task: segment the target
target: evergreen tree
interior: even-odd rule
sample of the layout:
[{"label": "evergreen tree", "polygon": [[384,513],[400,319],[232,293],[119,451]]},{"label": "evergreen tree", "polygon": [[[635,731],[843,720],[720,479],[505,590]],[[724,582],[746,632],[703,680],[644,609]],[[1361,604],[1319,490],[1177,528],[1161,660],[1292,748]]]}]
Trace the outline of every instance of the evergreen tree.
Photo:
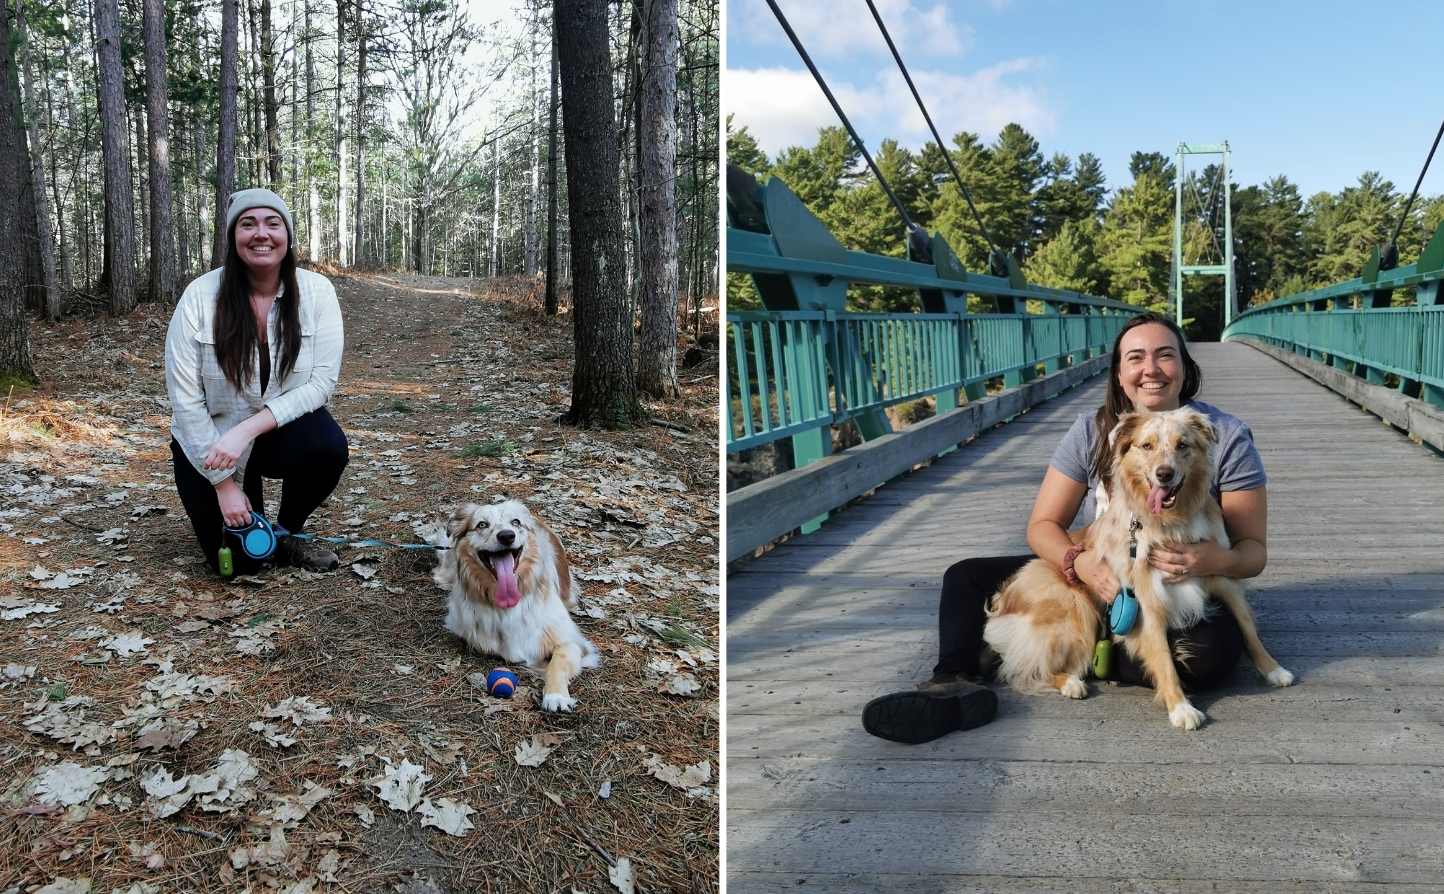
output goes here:
[{"label": "evergreen tree", "polygon": [[1108,209],[1099,241],[1100,264],[1109,276],[1109,296],[1162,313],[1168,309],[1172,246],[1173,190],[1160,173],[1142,167],[1132,186],[1118,191]]},{"label": "evergreen tree", "polygon": [[1103,284],[1105,277],[1097,258],[1096,249],[1101,230],[1100,225],[1090,217],[1082,220],[1064,220],[1054,238],[1042,245],[1027,259],[1023,269],[1029,283],[1054,288],[1066,289],[1100,296],[1105,290]]},{"label": "evergreen tree", "polygon": [[726,117],[727,137],[727,163],[738,167],[754,175],[759,177],[767,172],[770,165],[766,155],[760,148],[745,126],[734,130],[732,114]]}]

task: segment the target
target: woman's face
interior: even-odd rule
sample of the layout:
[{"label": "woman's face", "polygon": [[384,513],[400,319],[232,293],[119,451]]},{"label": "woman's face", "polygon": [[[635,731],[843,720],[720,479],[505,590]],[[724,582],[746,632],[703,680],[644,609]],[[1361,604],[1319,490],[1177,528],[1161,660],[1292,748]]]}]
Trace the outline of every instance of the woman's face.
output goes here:
[{"label": "woman's face", "polygon": [[1124,334],[1118,348],[1120,358],[1118,375],[1120,386],[1135,409],[1157,411],[1177,409],[1180,405],[1180,394],[1184,377],[1184,368],[1179,345],[1173,333],[1166,326],[1156,323],[1149,323],[1132,328]]},{"label": "woman's face", "polygon": [[235,238],[238,255],[241,261],[254,273],[269,272],[278,269],[287,251],[288,239],[285,219],[274,209],[259,207],[244,211],[237,219],[235,226]]}]

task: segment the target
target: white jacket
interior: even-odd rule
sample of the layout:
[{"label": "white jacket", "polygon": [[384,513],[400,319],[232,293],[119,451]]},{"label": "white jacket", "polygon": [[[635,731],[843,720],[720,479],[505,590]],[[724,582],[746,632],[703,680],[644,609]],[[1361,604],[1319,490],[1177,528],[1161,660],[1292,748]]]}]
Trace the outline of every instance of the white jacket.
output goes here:
[{"label": "white jacket", "polygon": [[295,270],[300,296],[301,346],[290,374],[279,382],[279,310],[274,304],[267,322],[272,374],[264,395],[260,390],[259,363],[254,360],[250,384],[239,392],[227,381],[215,353],[214,318],[223,270],[215,269],[192,281],[180,298],[168,329],[165,352],[166,385],[172,408],[171,433],[195,469],[215,485],[234,474],[242,481],[250,447],[239,457],[235,470],[206,470],[201,467],[210,448],[220,436],[264,407],[269,407],[279,427],[326,404],[337,382],[344,342],[342,318],[334,287],[326,277],[303,269]]}]

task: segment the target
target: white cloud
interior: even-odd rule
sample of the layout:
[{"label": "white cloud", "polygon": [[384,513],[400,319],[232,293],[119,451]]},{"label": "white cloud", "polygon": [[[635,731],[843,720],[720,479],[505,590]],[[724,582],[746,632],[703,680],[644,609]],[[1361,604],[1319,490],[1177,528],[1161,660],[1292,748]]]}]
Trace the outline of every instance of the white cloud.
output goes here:
[{"label": "white cloud", "polygon": [[[813,0],[781,0],[779,6],[807,52],[815,58],[868,54],[888,55],[887,46],[864,0],[838,0],[832,3]],[[953,22],[946,4],[939,2],[929,6],[909,0],[873,0],[905,63],[911,65],[914,59],[929,56],[960,56],[971,48],[974,32],[972,26]],[[740,39],[776,47],[792,56],[793,50],[784,32],[764,0],[733,0],[728,7],[733,16],[729,22],[730,39]]]},{"label": "white cloud", "polygon": [[[1004,62],[966,75],[933,70],[914,70],[913,79],[945,141],[961,130],[976,132],[989,142],[1005,124],[1016,121],[1036,137],[1047,137],[1054,129],[1056,117],[1041,89],[1020,79],[1041,67],[1037,60],[1024,58]],[[737,126],[745,125],[764,151],[774,157],[779,150],[794,145],[812,145],[818,128],[840,124],[809,72],[801,68],[769,68],[765,69],[729,69],[724,76],[724,101]],[[884,137],[891,137],[914,149],[932,140],[927,126],[898,70],[889,64],[851,79],[830,76],[827,81],[845,112],[874,152]],[[871,74],[871,83],[860,82]]]}]

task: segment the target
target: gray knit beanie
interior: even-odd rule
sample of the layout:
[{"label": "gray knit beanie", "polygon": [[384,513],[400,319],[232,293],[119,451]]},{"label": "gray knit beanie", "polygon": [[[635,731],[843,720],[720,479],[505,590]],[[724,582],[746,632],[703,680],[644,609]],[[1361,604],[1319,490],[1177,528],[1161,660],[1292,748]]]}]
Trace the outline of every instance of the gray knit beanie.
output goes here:
[{"label": "gray knit beanie", "polygon": [[251,188],[233,192],[229,197],[225,232],[230,233],[236,221],[242,213],[250,209],[261,207],[272,209],[280,213],[286,223],[288,234],[288,241],[293,245],[295,241],[295,229],[292,216],[283,199],[273,191],[263,188]]}]

